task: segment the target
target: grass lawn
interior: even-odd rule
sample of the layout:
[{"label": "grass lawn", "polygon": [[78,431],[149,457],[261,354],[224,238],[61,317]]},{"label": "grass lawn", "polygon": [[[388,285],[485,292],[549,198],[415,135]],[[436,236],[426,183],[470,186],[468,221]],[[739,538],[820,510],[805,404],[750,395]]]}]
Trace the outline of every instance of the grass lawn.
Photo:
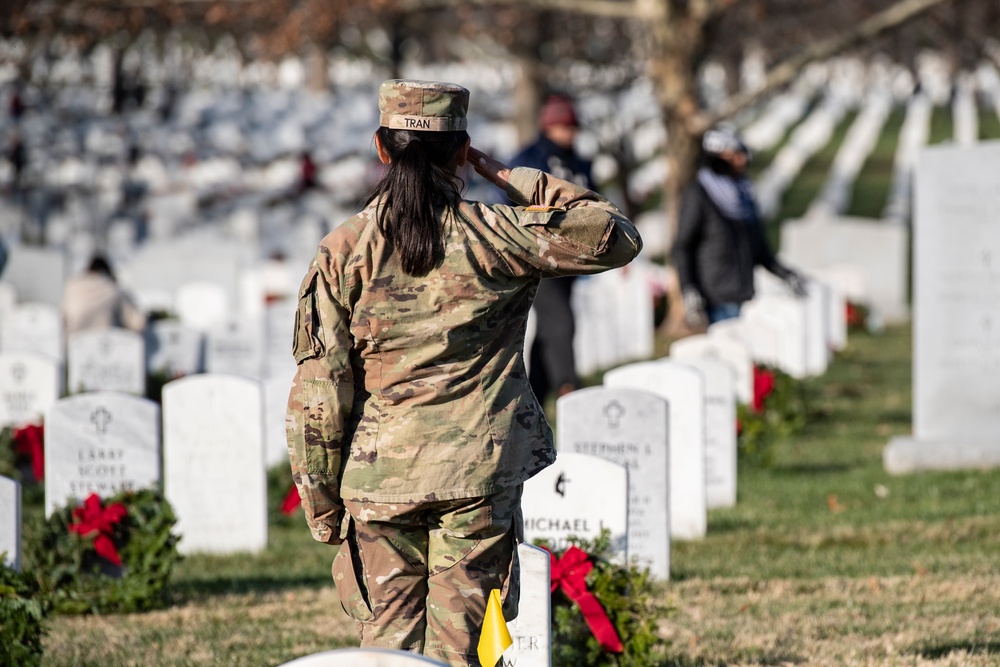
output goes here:
[{"label": "grass lawn", "polygon": [[898,147],[900,134],[905,117],[905,109],[897,108],[888,118],[875,146],[865,162],[855,182],[851,203],[847,211],[847,215],[874,218],[881,218],[894,177],[895,157]]},{"label": "grass lawn", "polygon": [[[1000,472],[937,473],[892,478],[882,471],[881,452],[891,436],[910,432],[910,328],[896,327],[879,336],[855,334],[824,377],[809,381],[816,418],[797,439],[779,444],[775,465],[768,469],[742,468],[739,475],[739,503],[735,508],[711,512],[706,539],[673,544],[673,580],[662,585],[661,595],[678,610],[661,621],[662,636],[670,643],[668,665],[996,665],[1000,657]],[[274,665],[304,654],[357,643],[353,624],[342,613],[328,572],[334,549],[312,542],[300,517],[272,519],[270,547],[260,555],[187,557],[177,568],[172,583],[172,607],[162,611],[124,616],[52,618],[46,644],[45,666],[143,666]],[[273,474],[272,504],[278,504],[285,480]]]}]

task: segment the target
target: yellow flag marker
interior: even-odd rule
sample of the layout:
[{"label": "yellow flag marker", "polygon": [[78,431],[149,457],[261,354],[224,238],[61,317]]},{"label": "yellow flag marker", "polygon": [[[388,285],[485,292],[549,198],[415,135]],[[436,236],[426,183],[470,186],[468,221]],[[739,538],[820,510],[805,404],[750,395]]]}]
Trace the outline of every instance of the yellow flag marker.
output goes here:
[{"label": "yellow flag marker", "polygon": [[490,593],[485,612],[485,616],[477,649],[479,659],[483,667],[494,667],[500,660],[504,651],[512,645],[512,639],[503,616],[499,589],[493,589]]}]

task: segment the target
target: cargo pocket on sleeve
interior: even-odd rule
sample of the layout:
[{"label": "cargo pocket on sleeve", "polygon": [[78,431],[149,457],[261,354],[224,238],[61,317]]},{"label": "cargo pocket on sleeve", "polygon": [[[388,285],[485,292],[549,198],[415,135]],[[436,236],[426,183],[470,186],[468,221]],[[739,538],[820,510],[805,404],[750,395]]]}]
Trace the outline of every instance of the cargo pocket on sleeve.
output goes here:
[{"label": "cargo pocket on sleeve", "polygon": [[349,526],[347,533],[347,538],[341,546],[332,564],[332,574],[342,607],[350,617],[360,622],[368,622],[374,620],[374,616],[369,599],[367,587],[364,582],[364,570],[363,563],[358,550],[353,518],[348,518]]},{"label": "cargo pocket on sleeve", "polygon": [[306,275],[300,288],[295,316],[295,325],[292,350],[296,363],[300,363],[304,360],[320,356],[324,350],[320,320],[316,305],[316,286],[318,278],[318,267],[314,264]]}]

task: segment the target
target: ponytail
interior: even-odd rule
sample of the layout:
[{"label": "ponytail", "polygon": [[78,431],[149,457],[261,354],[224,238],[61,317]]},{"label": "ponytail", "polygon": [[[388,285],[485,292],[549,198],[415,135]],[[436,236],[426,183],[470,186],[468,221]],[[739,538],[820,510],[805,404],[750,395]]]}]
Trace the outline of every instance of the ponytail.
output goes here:
[{"label": "ponytail", "polygon": [[460,194],[455,182],[451,164],[455,155],[468,139],[466,131],[436,132],[402,130],[380,127],[377,131],[379,142],[390,158],[387,173],[375,187],[366,204],[378,201],[376,219],[382,233],[393,252],[398,252],[403,270],[407,275],[424,276],[444,260],[444,242],[439,215],[443,211],[456,212]]}]

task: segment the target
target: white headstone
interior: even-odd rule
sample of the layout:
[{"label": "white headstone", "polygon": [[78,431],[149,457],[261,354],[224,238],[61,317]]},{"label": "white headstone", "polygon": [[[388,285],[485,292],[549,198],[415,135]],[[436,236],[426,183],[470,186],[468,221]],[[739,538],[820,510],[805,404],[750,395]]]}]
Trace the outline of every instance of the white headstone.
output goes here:
[{"label": "white headstone", "polygon": [[200,282],[186,283],[178,289],[175,302],[178,315],[182,323],[200,331],[208,331],[222,324],[228,320],[231,314],[230,294],[224,285],[202,281]]},{"label": "white headstone", "polygon": [[670,519],[670,536],[676,539],[695,539],[703,537],[707,530],[707,506],[706,483],[704,379],[699,371],[690,366],[665,360],[631,364],[614,369],[604,375],[604,384],[610,387],[632,388],[650,392],[667,400],[669,405],[670,479],[669,489],[671,514]]},{"label": "white headstone", "polygon": [[707,505],[709,509],[735,506],[737,497],[737,421],[734,382],[735,376],[729,364],[722,360],[699,358],[683,362],[698,369],[703,375],[705,382],[706,483]]},{"label": "white headstone", "polygon": [[520,591],[518,616],[507,624],[513,643],[504,654],[504,662],[511,667],[551,667],[551,626],[550,553],[527,543],[522,543],[517,546],[520,569]]},{"label": "white headstone", "polygon": [[629,473],[628,533],[627,538],[629,559],[638,559],[641,565],[649,567],[653,575],[664,580],[669,579],[670,565],[669,458],[668,405],[664,399],[648,392],[621,388],[595,387],[575,391],[557,400],[557,443],[560,458],[565,451],[596,456],[625,466]]},{"label": "white headstone", "polygon": [[761,320],[750,321],[745,315],[740,317],[725,320],[709,325],[708,334],[711,338],[730,338],[738,340],[747,346],[755,363],[777,367],[779,355],[779,336],[774,323]]},{"label": "white headstone", "polygon": [[3,345],[2,352],[25,352],[38,354],[62,361],[64,355],[63,346],[63,328],[61,315],[57,307],[42,302],[21,303],[14,308],[13,313],[0,324],[0,341]]},{"label": "white headstone", "polygon": [[205,372],[237,375],[254,379],[261,379],[263,372],[263,322],[255,319],[237,319],[214,327],[206,333],[205,344]]},{"label": "white headstone", "polygon": [[0,476],[0,554],[5,554],[1,562],[16,570],[20,571],[21,541],[21,487],[18,481],[5,477]]},{"label": "white headstone", "polygon": [[0,318],[5,318],[11,314],[17,303],[17,292],[14,285],[5,281],[0,281]]},{"label": "white headstone", "polygon": [[148,327],[146,333],[146,369],[149,374],[165,373],[169,378],[176,378],[201,372],[203,365],[203,334],[174,320],[159,320]]},{"label": "white headstone", "polygon": [[914,239],[914,346],[913,437],[894,439],[883,454],[886,470],[898,473],[929,469],[960,469],[1000,465],[1000,254],[998,227],[1000,196],[996,176],[1000,171],[1000,143],[993,142],[973,148],[934,147],[922,154],[917,169]]},{"label": "white headstone", "polygon": [[183,537],[179,545],[181,553],[207,552],[224,553],[262,550],[267,544],[267,513],[264,454],[262,390],[258,381],[233,376],[201,374],[167,383],[163,391],[164,489],[178,517],[177,530]]},{"label": "white headstone", "polygon": [[756,298],[746,305],[741,316],[751,321],[762,321],[775,329],[778,338],[777,363],[780,369],[797,379],[802,379],[808,376],[807,361],[807,323],[805,305],[802,301],[793,297],[764,295]]},{"label": "white headstone", "polygon": [[112,391],[142,396],[145,392],[145,348],[143,335],[124,329],[103,329],[83,331],[70,336],[67,348],[68,388],[70,393],[94,391]]},{"label": "white headstone", "polygon": [[39,421],[49,407],[54,404],[59,397],[59,366],[54,360],[38,355],[19,353],[0,353],[0,428],[7,426],[18,426],[33,422]]},{"label": "white headstone", "polygon": [[626,467],[598,457],[568,452],[558,454],[556,462],[525,482],[522,500],[525,540],[529,542],[544,538],[554,551],[561,551],[569,545],[568,538],[574,536],[585,539],[596,539],[604,527],[610,530],[613,548],[624,558],[626,552],[628,482]]},{"label": "white headstone", "polygon": [[277,667],[448,667],[443,663],[411,652],[397,651],[385,649],[370,649],[352,648],[350,649],[339,649],[305,656],[283,664]]},{"label": "white headstone", "polygon": [[670,358],[681,363],[686,363],[691,360],[704,359],[721,361],[729,365],[734,374],[734,389],[738,400],[745,405],[752,401],[753,389],[753,368],[754,362],[749,346],[739,338],[726,336],[699,334],[676,340],[671,344],[669,352]]},{"label": "white headstone", "polygon": [[98,392],[74,396],[60,400],[46,413],[45,426],[46,469],[45,482],[46,515],[73,499],[80,502],[92,493],[107,497],[124,490],[135,490],[157,486],[160,481],[159,405],[143,398],[107,392]]},{"label": "white headstone", "polygon": [[265,420],[265,461],[268,468],[278,465],[288,465],[288,454],[285,421],[289,395],[293,377],[272,377],[263,381]]},{"label": "white headstone", "polygon": [[781,230],[782,257],[808,274],[817,273],[838,266],[853,266],[859,271],[864,280],[866,304],[877,311],[887,321],[903,321],[908,317],[907,292],[908,231],[904,226],[884,223],[883,221],[841,217],[827,221],[822,218],[804,221],[790,221],[783,224]]},{"label": "white headstone", "polygon": [[67,276],[67,262],[63,252],[21,245],[10,249],[8,261],[3,273],[4,281],[13,284],[21,302],[40,302],[56,307],[61,304],[64,286]]}]

